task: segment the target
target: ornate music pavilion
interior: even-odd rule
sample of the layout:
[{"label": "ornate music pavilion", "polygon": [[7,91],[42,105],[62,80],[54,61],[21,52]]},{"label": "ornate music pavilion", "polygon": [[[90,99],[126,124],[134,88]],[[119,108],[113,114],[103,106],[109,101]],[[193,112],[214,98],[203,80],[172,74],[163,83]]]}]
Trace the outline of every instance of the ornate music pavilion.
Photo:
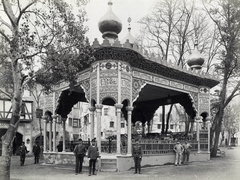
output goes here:
[{"label": "ornate music pavilion", "polygon": [[[55,163],[64,163],[59,160],[71,155],[74,160],[72,153],[64,152],[65,148],[65,133],[63,133],[63,152],[56,152],[56,118],[58,117],[62,120],[63,132],[65,132],[65,121],[73,106],[80,101],[87,102],[91,105],[89,109],[90,113],[91,130],[90,139],[94,138],[94,128],[97,128],[97,144],[101,152],[101,117],[103,105],[108,105],[115,106],[117,119],[117,133],[116,170],[123,171],[133,167],[133,161],[131,157],[132,139],[132,127],[136,121],[141,121],[143,125],[147,124],[148,126],[155,112],[160,106],[178,103],[184,107],[192,122],[197,124],[197,138],[190,142],[193,146],[192,152],[196,155],[191,157],[190,161],[199,160],[208,160],[210,157],[209,136],[210,122],[209,124],[210,106],[209,91],[212,87],[216,86],[219,82],[216,78],[208,74],[202,72],[201,67],[204,62],[196,48],[188,61],[189,69],[181,69],[177,65],[164,61],[160,61],[153,56],[150,60],[145,56],[135,43],[129,29],[129,33],[126,38],[126,42],[122,45],[118,39],[118,35],[121,31],[122,25],[118,17],[113,13],[111,7],[113,3],[109,2],[109,10],[99,21],[98,26],[104,40],[101,45],[96,38],[92,46],[95,50],[95,61],[91,64],[86,66],[84,70],[79,73],[78,85],[71,94],[67,83],[61,82],[55,89],[56,114],[57,116],[53,116],[53,131],[52,128],[52,121],[50,121],[50,130],[49,138],[52,143],[49,143],[49,152],[47,149],[47,142],[46,133],[47,122],[45,119],[44,130],[44,156],[46,160],[55,159]],[[140,142],[143,147],[144,155],[142,165],[151,165],[162,164],[174,161],[173,145],[177,142],[174,140],[149,140]],[[122,156],[121,149],[121,138],[120,131],[122,113],[128,124],[127,141],[127,153]],[[199,125],[200,122],[208,122],[206,128],[202,129]],[[97,124],[94,124],[94,112],[96,111]],[[99,167],[103,166],[100,162],[104,160],[103,155],[99,163]]]}]

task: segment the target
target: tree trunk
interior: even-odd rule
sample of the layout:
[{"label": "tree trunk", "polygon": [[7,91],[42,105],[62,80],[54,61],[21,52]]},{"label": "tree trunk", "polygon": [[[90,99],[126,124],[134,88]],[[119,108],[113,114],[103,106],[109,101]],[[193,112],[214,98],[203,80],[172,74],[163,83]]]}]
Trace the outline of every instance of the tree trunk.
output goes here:
[{"label": "tree trunk", "polygon": [[[9,180],[10,178],[10,170],[11,162],[12,150],[12,146],[14,139],[16,131],[15,127],[14,127],[10,125],[5,135],[3,136],[2,137],[2,154],[0,164],[0,177],[2,177],[2,180]],[[13,116],[12,119],[19,119],[19,117]]]},{"label": "tree trunk", "polygon": [[219,125],[215,131],[215,139],[212,151],[211,152],[211,157],[216,157],[217,155],[218,145],[219,141],[219,137],[221,130],[221,126],[219,129]]}]

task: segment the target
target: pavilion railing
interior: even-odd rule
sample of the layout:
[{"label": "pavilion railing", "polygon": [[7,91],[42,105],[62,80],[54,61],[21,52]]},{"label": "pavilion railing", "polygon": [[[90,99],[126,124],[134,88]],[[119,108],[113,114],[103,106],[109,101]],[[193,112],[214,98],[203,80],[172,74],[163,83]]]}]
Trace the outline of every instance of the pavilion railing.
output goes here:
[{"label": "pavilion railing", "polygon": [[[175,145],[178,141],[182,144],[186,141],[184,140],[175,140],[170,139],[166,140],[158,139],[146,139],[142,138],[139,142],[142,147],[143,153],[143,155],[155,155],[168,154],[172,154],[174,153],[173,149]],[[111,140],[113,141],[101,141],[101,152],[104,153],[116,153],[117,151],[117,145],[116,140]],[[207,151],[208,149],[208,135],[207,131],[200,131],[199,141],[200,145],[200,150],[203,151]],[[70,141],[66,141],[66,151],[71,152],[72,152],[77,142]],[[196,139],[192,139],[187,141],[192,145],[192,151],[197,151],[199,150],[198,146],[198,142]],[[122,141],[120,146],[121,148],[121,154],[127,154],[127,142]],[[83,141],[83,143],[87,149],[90,144],[90,141]],[[133,139],[132,146],[133,144],[134,146],[135,142]]]}]

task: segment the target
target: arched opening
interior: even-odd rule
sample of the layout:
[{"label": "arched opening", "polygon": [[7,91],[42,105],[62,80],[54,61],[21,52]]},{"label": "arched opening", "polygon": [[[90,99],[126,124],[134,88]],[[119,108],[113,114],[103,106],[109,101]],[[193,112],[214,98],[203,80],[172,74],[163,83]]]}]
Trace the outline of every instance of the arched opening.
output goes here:
[{"label": "arched opening", "polygon": [[207,118],[209,115],[207,112],[203,112],[199,115],[202,116],[203,120],[202,118],[203,125],[202,128],[205,129],[207,128],[206,124]]},{"label": "arched opening", "polygon": [[112,99],[113,98],[107,97],[103,99],[102,102],[103,105],[113,106],[117,103]]},{"label": "arched opening", "polygon": [[126,99],[122,102],[123,106],[121,110],[123,115],[123,116],[126,121],[129,120],[126,118],[128,118],[127,114],[127,110],[126,107],[130,105],[130,101],[127,99]]}]

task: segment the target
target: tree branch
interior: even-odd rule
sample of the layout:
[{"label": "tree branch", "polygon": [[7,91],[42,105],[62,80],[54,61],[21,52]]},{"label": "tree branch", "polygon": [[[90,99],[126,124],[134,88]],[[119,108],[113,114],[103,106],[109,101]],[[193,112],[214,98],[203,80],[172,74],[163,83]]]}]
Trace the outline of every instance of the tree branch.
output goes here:
[{"label": "tree branch", "polygon": [[22,16],[28,8],[37,2],[37,0],[34,0],[31,2],[22,9],[22,11],[21,9],[19,6],[20,11],[21,10],[20,12],[18,18],[17,17],[17,22],[18,24]]},{"label": "tree branch", "polygon": [[10,0],[2,0],[2,4],[3,4],[4,11],[8,17],[11,22],[13,26],[16,26],[15,22],[16,24],[16,17],[15,17],[9,1]]},{"label": "tree branch", "polygon": [[11,94],[8,93],[0,88],[0,92],[1,92],[7,96],[11,99],[12,98]]},{"label": "tree branch", "polygon": [[0,30],[0,34],[5,38],[6,42],[7,40],[10,44],[10,40],[4,32]]}]

